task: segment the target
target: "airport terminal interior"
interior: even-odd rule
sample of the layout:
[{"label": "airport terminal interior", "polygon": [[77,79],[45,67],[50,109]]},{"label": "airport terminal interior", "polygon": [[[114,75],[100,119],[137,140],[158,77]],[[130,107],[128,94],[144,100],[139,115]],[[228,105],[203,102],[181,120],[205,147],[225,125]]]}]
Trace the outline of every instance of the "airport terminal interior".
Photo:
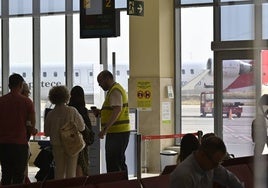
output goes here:
[{"label": "airport terminal interior", "polygon": [[[102,1],[101,8],[85,7],[85,2],[94,4],[101,1],[87,0],[0,0],[0,35],[1,47],[0,81],[1,95],[8,93],[8,77],[13,73],[21,74],[29,86],[36,111],[36,127],[39,131],[38,136],[32,137],[30,143],[32,154],[30,164],[35,172],[33,161],[40,151],[38,142],[50,140],[43,136],[44,112],[45,108],[53,108],[48,99],[48,92],[51,87],[58,85],[65,85],[70,89],[76,85],[83,86],[85,93],[85,97],[88,109],[92,106],[100,108],[105,96],[97,81],[97,76],[100,71],[107,69],[113,73],[117,82],[127,89],[131,120],[131,133],[130,142],[127,152],[127,162],[130,167],[130,173],[133,178],[139,174],[160,174],[165,165],[174,163],[174,159],[179,155],[181,138],[185,133],[204,134],[213,132],[224,140],[229,153],[237,157],[254,156],[254,145],[251,128],[252,121],[261,111],[257,104],[261,96],[268,93],[268,0],[110,0]],[[105,174],[104,141],[97,139],[90,151],[92,172]],[[101,15],[108,15],[108,22],[105,27],[98,23]],[[99,132],[99,120],[92,117],[95,132]],[[264,145],[263,154],[268,153],[268,146]],[[108,11],[110,4],[113,9]]]}]

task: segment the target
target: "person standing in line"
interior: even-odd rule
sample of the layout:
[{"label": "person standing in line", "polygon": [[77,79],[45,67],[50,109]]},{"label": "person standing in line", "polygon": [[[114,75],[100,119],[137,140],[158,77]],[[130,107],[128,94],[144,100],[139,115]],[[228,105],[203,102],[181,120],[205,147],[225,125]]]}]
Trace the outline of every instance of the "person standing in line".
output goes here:
[{"label": "person standing in line", "polygon": [[93,112],[97,118],[100,114],[101,120],[101,130],[99,134],[99,138],[103,139],[106,134],[105,149],[106,164],[107,172],[120,171],[124,171],[128,172],[126,161],[125,152],[129,142],[130,132],[129,116],[128,101],[126,92],[122,86],[114,80],[113,74],[107,70],[103,70],[105,71],[100,72],[97,78],[99,85],[103,90],[107,92],[106,95],[105,100],[102,106],[101,110],[97,109],[93,110]]},{"label": "person standing in line", "polygon": [[[21,94],[26,97],[29,98],[30,94],[30,90],[28,84],[25,82],[24,81],[22,90]],[[28,142],[31,136],[32,135],[36,135],[38,131],[35,127],[32,131],[27,128],[27,138]],[[24,182],[26,183],[29,183],[30,181],[28,177],[28,165],[27,163],[25,170],[25,178]],[[30,145],[28,144],[29,145],[28,152],[28,162],[31,156]],[[32,125],[31,126],[31,122],[32,121],[28,120],[26,122],[26,127],[31,127]],[[30,131],[32,132],[29,132]]]},{"label": "person standing in line", "polygon": [[56,168],[55,169],[55,179],[60,179],[67,178],[76,177],[76,171],[78,155],[70,156],[64,151],[63,145],[61,141],[59,132],[61,127],[65,125],[66,123],[72,119],[76,124],[79,131],[83,131],[85,129],[85,125],[82,117],[77,110],[73,107],[67,105],[70,96],[69,91],[65,86],[55,86],[50,89],[49,94],[49,99],[51,103],[55,105],[55,106],[52,110],[48,112],[44,124],[44,131],[45,135],[50,137],[50,142],[52,146],[52,151],[55,163]]},{"label": "person standing in line", "polygon": [[258,156],[261,156],[263,152],[266,142],[267,144],[268,138],[267,134],[268,118],[268,94],[265,94],[261,96],[258,103],[261,113],[257,114],[256,118],[252,121],[251,130],[252,131],[251,133],[252,139],[255,145],[254,148],[254,154]]},{"label": "person standing in line", "polygon": [[226,147],[222,139],[218,137],[214,136],[210,136],[202,142],[198,150],[194,152],[178,165],[175,169],[170,175],[170,188],[179,188],[177,187],[184,188],[212,188],[214,182],[222,186],[230,188],[242,188],[244,187],[237,177],[231,172],[225,168],[221,165],[220,165],[223,161],[226,155]]},{"label": "person standing in line", "polygon": [[[30,96],[30,90],[28,84],[25,82],[24,81],[21,94],[26,97],[29,98]],[[28,142],[31,136],[32,135],[36,135],[38,131],[35,127],[31,130],[28,130],[27,133],[27,138]],[[26,122],[26,127],[30,126],[31,127],[32,127],[31,122],[32,121],[28,120]]]},{"label": "person standing in line", "polygon": [[[69,105],[75,107],[83,118],[84,122],[88,129],[92,129],[91,121],[88,115],[88,110],[85,105],[84,91],[82,87],[78,86],[74,86],[71,91],[71,95],[68,106]],[[88,176],[89,174],[89,147],[87,146],[85,146],[83,150],[79,153],[77,166],[76,175],[77,176]]]},{"label": "person standing in line", "polygon": [[[35,116],[35,111],[33,102],[29,98],[24,96],[21,94],[23,86],[24,80],[22,76],[18,74],[14,73],[9,78],[9,86],[10,92],[7,94],[0,97],[0,160],[2,171],[2,185],[18,184],[23,183],[25,174],[24,174],[26,165],[28,161],[28,149],[27,130],[32,133],[35,129],[35,125],[36,121]],[[26,126],[27,120],[30,120],[31,126]]]}]

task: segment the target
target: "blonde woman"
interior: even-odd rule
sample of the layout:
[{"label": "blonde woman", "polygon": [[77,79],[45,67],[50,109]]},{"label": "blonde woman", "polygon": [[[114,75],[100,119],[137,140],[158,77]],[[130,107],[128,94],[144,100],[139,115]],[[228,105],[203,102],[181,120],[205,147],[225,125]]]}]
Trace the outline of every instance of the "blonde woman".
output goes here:
[{"label": "blonde woman", "polygon": [[65,86],[54,86],[49,92],[49,99],[51,103],[55,105],[54,109],[48,112],[44,125],[44,129],[45,135],[50,137],[50,142],[52,146],[52,151],[56,167],[55,170],[55,179],[61,179],[65,178],[76,177],[76,170],[77,166],[78,154],[73,156],[68,155],[64,150],[63,146],[61,142],[59,130],[65,124],[72,118],[76,124],[79,131],[83,131],[85,129],[85,125],[82,117],[77,110],[73,107],[67,105],[70,96],[69,91]]}]

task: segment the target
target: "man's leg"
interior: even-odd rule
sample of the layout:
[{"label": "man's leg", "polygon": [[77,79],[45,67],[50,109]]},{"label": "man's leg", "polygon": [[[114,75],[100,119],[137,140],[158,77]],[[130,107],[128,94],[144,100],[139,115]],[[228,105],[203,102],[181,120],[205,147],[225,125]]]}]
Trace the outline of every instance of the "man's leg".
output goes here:
[{"label": "man's leg", "polygon": [[125,132],[120,134],[123,134],[119,137],[121,137],[121,147],[120,162],[120,168],[122,171],[126,171],[128,174],[128,168],[126,163],[126,159],[125,152],[127,148],[129,142],[130,132]]},{"label": "man's leg", "polygon": [[10,185],[11,183],[12,176],[11,173],[12,175],[10,168],[11,170],[10,165],[10,160],[8,155],[10,154],[8,152],[11,150],[8,150],[6,144],[0,144],[0,157],[1,167],[2,177],[1,181],[2,185]]},{"label": "man's leg", "polygon": [[13,167],[13,184],[19,184],[24,182],[25,174],[24,175],[26,164],[27,166],[28,156],[28,145],[21,145],[15,144],[14,147],[15,147],[13,151],[15,152],[11,155],[14,156]]},{"label": "man's leg", "polygon": [[130,133],[129,132],[126,132],[122,133],[108,133],[106,136],[106,142],[105,146],[106,156],[106,162],[107,172],[120,171],[127,171],[127,166],[125,162],[125,151],[127,147],[129,141],[129,137]]},{"label": "man's leg", "polygon": [[24,177],[24,173],[25,167],[27,163],[28,151],[28,145],[8,144],[1,144],[0,149],[0,156],[2,171],[2,184],[4,185],[17,184],[23,183]]}]

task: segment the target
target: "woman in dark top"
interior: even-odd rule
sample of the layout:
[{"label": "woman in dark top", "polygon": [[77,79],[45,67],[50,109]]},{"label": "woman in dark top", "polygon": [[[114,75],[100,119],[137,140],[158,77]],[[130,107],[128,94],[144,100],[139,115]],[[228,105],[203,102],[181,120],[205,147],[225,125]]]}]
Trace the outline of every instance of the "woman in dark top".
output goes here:
[{"label": "woman in dark top", "polygon": [[[82,87],[78,86],[74,86],[71,91],[71,96],[69,102],[69,106],[72,106],[76,108],[83,118],[85,125],[92,131],[91,122],[88,115],[88,110],[85,105],[84,91]],[[85,176],[89,175],[89,148],[87,145],[79,154],[77,168],[77,173],[76,171],[77,176]]]},{"label": "woman in dark top", "polygon": [[183,161],[185,159],[194,151],[198,149],[200,145],[199,141],[195,135],[190,133],[186,134],[185,134],[182,139],[181,142],[180,155],[178,156],[177,163],[179,163]]}]

